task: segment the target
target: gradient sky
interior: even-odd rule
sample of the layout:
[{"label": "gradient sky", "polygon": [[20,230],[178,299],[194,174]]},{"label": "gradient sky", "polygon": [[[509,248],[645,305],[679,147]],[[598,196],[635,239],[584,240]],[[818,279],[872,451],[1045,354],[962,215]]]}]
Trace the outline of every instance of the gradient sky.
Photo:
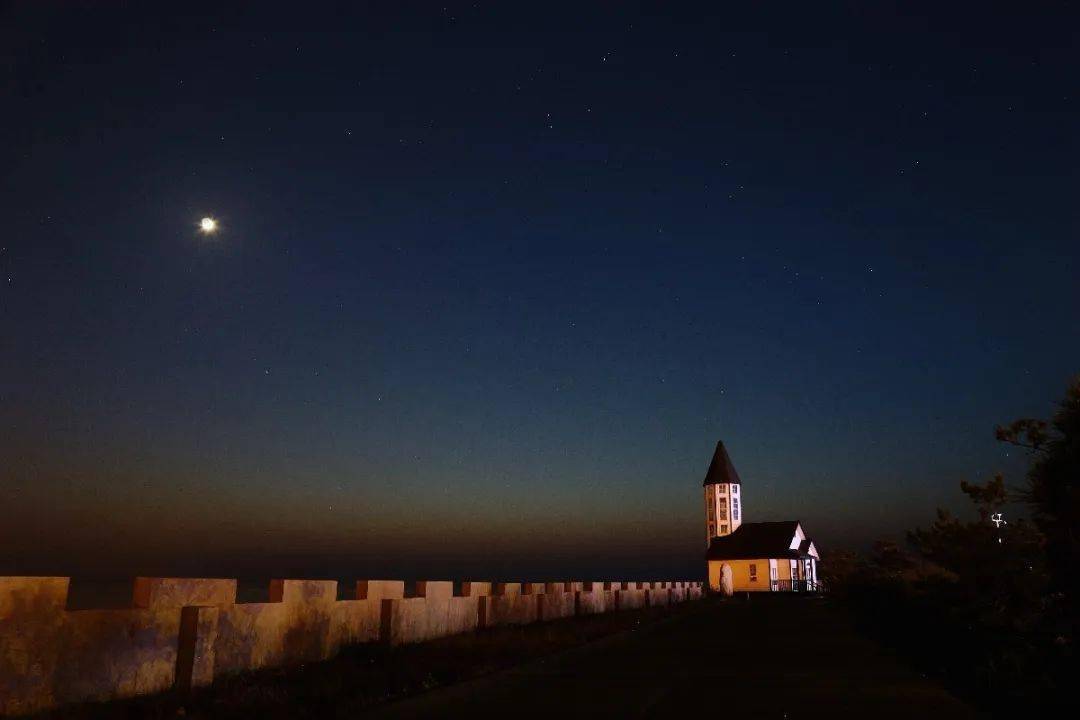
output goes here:
[{"label": "gradient sky", "polygon": [[[822,10],[817,3],[645,4],[395,3],[320,11],[309,4],[257,2],[227,10],[145,4],[18,2],[2,12],[0,106],[0,572],[163,572],[465,577],[691,576],[703,572],[702,478],[717,439],[723,438],[743,479],[747,520],[801,519],[823,550],[866,543],[928,521],[936,505],[960,505],[957,483],[1006,469],[1019,481],[1020,460],[993,441],[992,426],[1025,415],[1047,416],[1080,364],[1078,19],[1070,5],[858,3]],[[201,216],[221,221],[213,237],[197,232]]]}]

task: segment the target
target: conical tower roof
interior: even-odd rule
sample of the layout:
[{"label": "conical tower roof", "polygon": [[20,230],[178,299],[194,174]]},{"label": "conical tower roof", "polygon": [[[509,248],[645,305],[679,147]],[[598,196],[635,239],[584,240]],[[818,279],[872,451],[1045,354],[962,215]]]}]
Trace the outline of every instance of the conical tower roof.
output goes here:
[{"label": "conical tower roof", "polygon": [[704,480],[703,485],[736,483],[741,485],[741,482],[722,441],[718,441],[712,460]]}]

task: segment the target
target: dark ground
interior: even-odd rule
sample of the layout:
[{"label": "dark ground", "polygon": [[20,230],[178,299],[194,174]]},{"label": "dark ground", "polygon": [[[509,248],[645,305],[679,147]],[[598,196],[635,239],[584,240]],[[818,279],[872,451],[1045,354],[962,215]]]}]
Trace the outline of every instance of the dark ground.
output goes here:
[{"label": "dark ground", "polygon": [[380,708],[371,718],[482,717],[735,717],[799,718],[804,717],[951,718],[975,717],[975,712],[918,673],[912,671],[855,632],[845,613],[820,598],[757,596],[747,601],[706,602],[668,619],[502,673],[442,689]]}]

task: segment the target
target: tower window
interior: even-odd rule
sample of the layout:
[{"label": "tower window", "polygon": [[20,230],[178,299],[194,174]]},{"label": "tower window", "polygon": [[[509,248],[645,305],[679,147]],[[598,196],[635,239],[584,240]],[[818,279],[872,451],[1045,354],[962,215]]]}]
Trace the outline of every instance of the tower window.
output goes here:
[{"label": "tower window", "polygon": [[726,524],[723,524],[719,527],[721,527],[721,533],[727,533],[728,527]]},{"label": "tower window", "polygon": [[757,578],[757,568],[756,564],[749,564],[749,580],[752,582],[756,582]]},{"label": "tower window", "polygon": [[739,505],[738,498],[732,498],[732,516],[734,520],[739,520]]}]

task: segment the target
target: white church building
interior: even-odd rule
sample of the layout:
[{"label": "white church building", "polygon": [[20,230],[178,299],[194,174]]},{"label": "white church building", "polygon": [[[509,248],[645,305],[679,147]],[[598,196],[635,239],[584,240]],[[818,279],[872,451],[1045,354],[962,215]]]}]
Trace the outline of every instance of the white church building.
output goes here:
[{"label": "white church building", "polygon": [[727,594],[747,591],[774,592],[815,592],[821,589],[818,579],[818,551],[798,521],[760,522],[743,522],[745,506],[742,502],[742,483],[721,440],[717,445],[703,484],[706,510],[707,550],[706,555],[710,590]]}]

